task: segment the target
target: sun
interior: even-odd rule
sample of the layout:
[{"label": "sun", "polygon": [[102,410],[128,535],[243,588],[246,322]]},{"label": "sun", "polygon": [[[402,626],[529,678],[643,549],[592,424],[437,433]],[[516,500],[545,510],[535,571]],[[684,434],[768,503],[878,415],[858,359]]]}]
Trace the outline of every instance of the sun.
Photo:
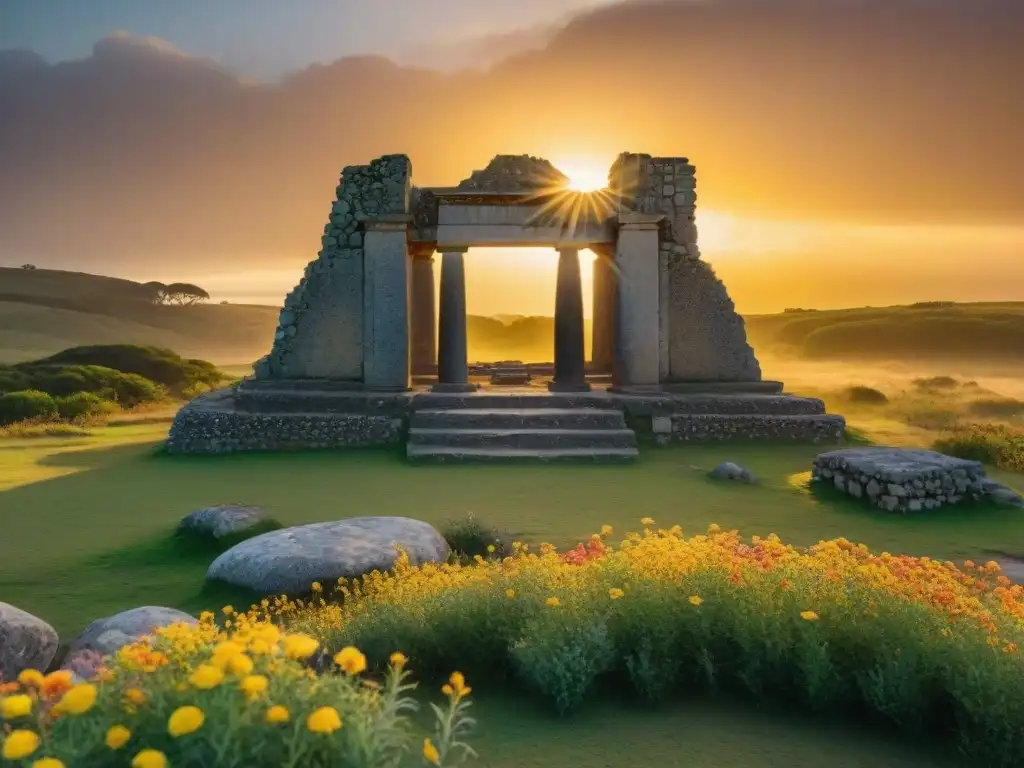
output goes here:
[{"label": "sun", "polygon": [[595,162],[569,159],[554,163],[555,167],[569,178],[568,188],[575,191],[584,192],[594,192],[608,187],[608,169]]}]

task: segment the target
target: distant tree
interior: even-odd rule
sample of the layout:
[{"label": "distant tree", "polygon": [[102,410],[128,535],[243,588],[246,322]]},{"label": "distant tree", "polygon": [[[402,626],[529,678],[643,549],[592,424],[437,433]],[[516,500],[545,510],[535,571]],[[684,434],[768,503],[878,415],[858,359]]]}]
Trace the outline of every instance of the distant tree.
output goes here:
[{"label": "distant tree", "polygon": [[159,281],[152,281],[143,284],[142,288],[146,290],[148,300],[155,304],[163,304],[165,301],[167,286]]},{"label": "distant tree", "polygon": [[36,270],[37,268],[34,264],[26,263],[28,264],[22,264],[21,269],[26,270]]},{"label": "distant tree", "polygon": [[183,283],[171,283],[166,286],[164,290],[164,303],[182,306],[190,306],[200,302],[209,300],[210,296],[207,291],[193,284]]},{"label": "distant tree", "polygon": [[223,300],[219,303],[222,305],[228,305],[229,303],[229,301],[225,300]]}]

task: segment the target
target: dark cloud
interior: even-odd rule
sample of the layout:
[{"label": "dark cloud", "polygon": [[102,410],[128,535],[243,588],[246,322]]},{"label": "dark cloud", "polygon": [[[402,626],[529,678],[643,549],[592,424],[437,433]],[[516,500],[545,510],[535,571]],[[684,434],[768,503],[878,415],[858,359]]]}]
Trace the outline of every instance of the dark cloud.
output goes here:
[{"label": "dark cloud", "polygon": [[314,253],[340,168],[388,152],[408,152],[420,184],[455,183],[495,152],[592,153],[609,161],[621,150],[687,154],[698,166],[702,206],[775,215],[891,221],[1021,221],[1024,215],[1024,4],[1011,0],[812,2],[805,0],[635,3],[580,15],[540,50],[518,54],[488,72],[445,75],[368,56],[309,68],[278,84],[248,84],[214,62],[189,57],[167,43],[119,34],[102,40],[88,59],[49,66],[28,52],[0,52],[0,261],[17,262],[28,255],[48,265],[116,271],[173,260],[185,271],[220,260],[226,270]]}]

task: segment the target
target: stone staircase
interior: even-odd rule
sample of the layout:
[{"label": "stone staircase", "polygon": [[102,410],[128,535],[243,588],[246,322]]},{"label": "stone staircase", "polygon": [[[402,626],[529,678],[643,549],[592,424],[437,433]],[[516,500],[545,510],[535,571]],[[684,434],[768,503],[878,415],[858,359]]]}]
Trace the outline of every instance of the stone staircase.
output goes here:
[{"label": "stone staircase", "polygon": [[638,456],[635,432],[626,426],[622,409],[607,403],[593,402],[584,397],[546,394],[524,395],[493,395],[478,393],[467,395],[434,395],[418,398],[410,420],[407,455],[412,461],[570,461],[616,463],[632,463]]}]

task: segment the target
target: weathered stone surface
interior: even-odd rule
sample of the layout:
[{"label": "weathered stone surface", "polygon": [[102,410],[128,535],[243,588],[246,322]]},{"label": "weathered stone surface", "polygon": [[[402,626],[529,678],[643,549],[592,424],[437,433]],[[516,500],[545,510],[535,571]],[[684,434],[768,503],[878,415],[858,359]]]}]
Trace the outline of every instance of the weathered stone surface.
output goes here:
[{"label": "weathered stone surface", "polygon": [[307,265],[303,278],[286,298],[271,352],[255,364],[256,377],[262,379],[317,378],[358,380],[362,375],[364,318],[364,221],[378,217],[409,213],[411,191],[411,163],[405,155],[387,155],[362,166],[344,168],[322,241],[322,248],[317,258]]},{"label": "weathered stone surface", "polygon": [[340,578],[354,578],[375,570],[386,571],[393,567],[397,554],[396,546],[403,547],[413,564],[445,561],[451,552],[447,542],[434,528],[425,522],[403,517],[361,517],[294,527],[260,535],[239,544],[220,555],[207,571],[207,580],[218,580],[266,594],[301,594],[309,592],[314,581],[332,582]]},{"label": "weathered stone surface", "polygon": [[0,602],[0,681],[13,681],[23,669],[46,670],[57,652],[59,641],[56,631],[47,623],[41,619],[8,603]]},{"label": "weathered stone surface", "polygon": [[707,413],[701,414],[686,413],[671,415],[673,440],[693,442],[742,441],[792,441],[817,443],[838,442],[845,433],[845,421],[841,416],[821,415],[722,414]]},{"label": "weathered stone surface", "polygon": [[265,511],[258,507],[236,504],[223,504],[209,507],[192,512],[180,521],[178,528],[179,533],[187,533],[203,535],[218,539],[240,533],[265,523],[268,519]]},{"label": "weathered stone surface", "polygon": [[225,453],[252,451],[323,449],[400,443],[403,433],[402,417],[389,414],[310,412],[247,412],[236,408],[232,391],[221,391],[198,398],[179,410],[172,424],[165,446],[168,453]]},{"label": "weathered stone surface", "polygon": [[757,482],[756,476],[747,468],[739,464],[732,462],[723,462],[713,469],[708,475],[713,479],[723,481],[739,482],[753,484]]},{"label": "weathered stone surface", "polygon": [[93,621],[70,644],[68,655],[70,658],[82,651],[89,650],[105,655],[113,653],[120,648],[154,632],[158,628],[180,623],[195,624],[197,620],[188,614],[172,608],[155,606],[143,606]]},{"label": "weathered stone surface", "polygon": [[475,171],[458,185],[458,190],[489,192],[517,192],[542,189],[566,188],[570,180],[547,160],[527,155],[496,155],[484,169]]},{"label": "weathered stone surface", "polygon": [[842,449],[821,454],[813,461],[812,482],[831,483],[835,488],[856,498],[866,497],[869,503],[884,510],[914,512],[959,503],[964,500],[982,498],[985,493],[984,469],[980,462],[965,460],[922,449],[865,447]]},{"label": "weathered stone surface", "polygon": [[990,500],[998,504],[1009,506],[1024,508],[1024,497],[1012,488],[989,479],[983,482],[983,492]]}]

